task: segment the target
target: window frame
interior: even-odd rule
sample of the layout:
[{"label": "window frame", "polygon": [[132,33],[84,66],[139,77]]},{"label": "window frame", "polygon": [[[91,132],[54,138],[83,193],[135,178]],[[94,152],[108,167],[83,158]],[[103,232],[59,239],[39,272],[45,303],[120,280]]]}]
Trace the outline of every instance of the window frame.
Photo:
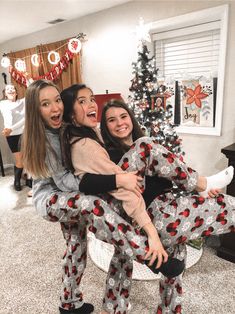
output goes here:
[{"label": "window frame", "polygon": [[226,54],[227,46],[228,24],[228,17],[229,5],[227,4],[225,5],[219,6],[190,13],[161,20],[148,24],[149,31],[152,39],[154,33],[159,32],[174,30],[176,28],[181,28],[199,24],[211,22],[217,20],[219,20],[221,24],[220,31],[220,43],[221,47],[220,51],[218,67],[217,95],[216,100],[216,106],[215,123],[214,127],[201,127],[179,126],[176,128],[177,132],[182,133],[197,134],[208,135],[221,136],[222,118],[223,109],[224,87],[225,76]]}]

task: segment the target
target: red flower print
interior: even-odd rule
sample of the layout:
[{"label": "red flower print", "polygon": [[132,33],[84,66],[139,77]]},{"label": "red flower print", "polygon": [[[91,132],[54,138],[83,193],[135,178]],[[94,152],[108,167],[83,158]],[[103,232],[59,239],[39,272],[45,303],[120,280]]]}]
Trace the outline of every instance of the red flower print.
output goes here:
[{"label": "red flower print", "polygon": [[200,84],[196,86],[194,90],[190,88],[187,88],[186,91],[187,95],[187,99],[186,104],[190,105],[191,104],[194,102],[195,102],[196,106],[200,108],[201,108],[201,99],[208,97],[208,94],[201,92],[202,87],[201,86]]},{"label": "red flower print", "polygon": [[203,231],[201,235],[202,235],[202,237],[206,236],[210,236],[211,234],[214,230],[214,228],[210,226],[208,229]]},{"label": "red flower print", "polygon": [[126,298],[130,297],[129,296],[128,290],[123,288],[122,287],[120,294],[120,295],[125,297]]},{"label": "red flower print", "polygon": [[127,277],[131,277],[132,273],[132,269],[127,266],[125,269],[126,275]]},{"label": "red flower print", "polygon": [[190,210],[188,208],[186,209],[182,212],[179,213],[179,215],[184,215],[182,216],[188,217],[190,214]]},{"label": "red flower print", "polygon": [[182,294],[183,291],[181,286],[177,283],[176,285],[176,289],[179,294]]},{"label": "red flower print", "polygon": [[114,294],[112,289],[109,289],[108,294],[107,292],[107,296],[109,299],[116,300],[116,298]]},{"label": "red flower print", "polygon": [[178,313],[182,313],[181,310],[182,310],[181,305],[178,305],[174,308],[176,309],[172,312],[176,314]]},{"label": "red flower print", "polygon": [[128,158],[124,158],[123,160],[123,164],[121,166],[122,170],[126,171],[124,170],[128,169],[129,165],[129,163]]},{"label": "red flower print", "polygon": [[185,242],[186,242],[187,238],[186,236],[180,236],[177,240],[178,245],[179,244]]},{"label": "red flower print", "polygon": [[58,195],[56,194],[54,194],[51,198],[49,202],[50,207],[51,205],[56,203],[58,198]]}]

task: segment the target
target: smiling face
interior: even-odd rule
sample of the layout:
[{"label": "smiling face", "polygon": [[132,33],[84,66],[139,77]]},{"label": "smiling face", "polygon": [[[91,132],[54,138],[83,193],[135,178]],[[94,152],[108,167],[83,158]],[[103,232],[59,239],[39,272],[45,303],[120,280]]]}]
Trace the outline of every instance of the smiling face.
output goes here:
[{"label": "smiling face", "polygon": [[47,86],[40,91],[39,95],[40,107],[39,109],[45,124],[50,127],[53,128],[57,129],[61,127],[63,114],[64,107],[60,95],[58,91],[55,87],[51,86]]},{"label": "smiling face", "polygon": [[130,146],[133,142],[132,138],[133,124],[131,119],[128,113],[125,109],[117,107],[110,107],[106,112],[106,121],[107,127],[111,135],[112,136],[120,140],[124,143]]},{"label": "smiling face", "polygon": [[80,90],[79,89],[77,96],[77,98],[74,104],[73,109],[73,121],[79,126],[86,126],[91,128],[95,128],[97,125],[98,107],[95,101],[95,98],[92,92],[89,88],[84,88]]},{"label": "smiling face", "polygon": [[17,93],[15,88],[14,85],[9,85],[11,84],[7,85],[6,84],[5,91],[5,95],[7,99],[14,102],[16,101]]}]

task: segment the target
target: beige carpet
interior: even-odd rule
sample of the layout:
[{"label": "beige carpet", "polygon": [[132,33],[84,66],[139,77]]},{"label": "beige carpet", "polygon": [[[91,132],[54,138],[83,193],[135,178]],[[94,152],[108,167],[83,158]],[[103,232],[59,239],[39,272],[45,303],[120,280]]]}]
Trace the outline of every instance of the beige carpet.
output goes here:
[{"label": "beige carpet", "polygon": [[[6,169],[6,177],[0,177],[0,314],[54,314],[58,313],[60,285],[60,265],[64,247],[64,243],[60,229],[59,224],[47,222],[37,215],[27,194],[29,189],[25,187],[21,192],[15,192],[12,187],[11,169]],[[235,314],[235,264],[219,259],[213,250],[205,247],[202,257],[198,263],[187,270],[184,276],[184,314]],[[158,291],[158,280],[154,281],[134,281],[131,296],[132,309],[131,314],[147,314],[154,313],[154,309],[159,300]],[[97,268],[89,258],[82,286],[86,301],[91,302],[95,305],[95,314],[99,314],[106,273]]]}]

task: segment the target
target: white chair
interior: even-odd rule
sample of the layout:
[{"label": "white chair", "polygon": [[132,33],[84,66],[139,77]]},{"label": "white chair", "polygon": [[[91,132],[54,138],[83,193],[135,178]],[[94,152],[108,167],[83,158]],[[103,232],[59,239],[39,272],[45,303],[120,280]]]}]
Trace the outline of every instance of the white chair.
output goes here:
[{"label": "white chair", "polygon": [[[108,272],[109,265],[114,252],[114,247],[110,244],[97,239],[93,233],[89,232],[88,235],[88,251],[91,259],[96,266],[106,272]],[[133,274],[133,279],[138,280],[155,280],[160,278],[161,274],[154,274],[147,266],[134,261]],[[198,262],[202,255],[203,249],[198,250],[186,244],[187,253],[186,264],[186,269],[192,266]]]}]

